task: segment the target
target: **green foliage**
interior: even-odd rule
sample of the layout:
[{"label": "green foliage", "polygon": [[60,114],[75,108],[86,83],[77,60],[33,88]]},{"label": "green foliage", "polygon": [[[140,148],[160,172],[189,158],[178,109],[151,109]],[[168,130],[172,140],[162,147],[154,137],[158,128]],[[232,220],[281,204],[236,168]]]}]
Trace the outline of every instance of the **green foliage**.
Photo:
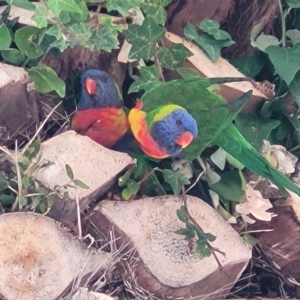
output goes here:
[{"label": "green foliage", "polygon": [[43,64],[39,64],[35,67],[33,67],[27,70],[29,75],[34,82],[35,82],[37,90],[42,93],[47,93],[51,91],[55,90],[59,96],[63,97],[65,93],[65,85],[63,81],[59,78],[57,76],[54,70],[48,66],[47,66]]},{"label": "green foliage", "polygon": [[38,170],[48,167],[52,162],[43,161],[40,154],[40,140],[36,140],[32,145],[25,150],[23,154],[18,157],[15,166],[12,162],[10,177],[0,172],[0,206],[7,208],[12,208],[14,211],[17,207],[20,209],[27,209],[44,213],[48,211],[56,198],[68,198],[68,188],[88,188],[83,182],[75,178],[72,170],[69,165],[65,165],[66,173],[70,179],[70,182],[62,186],[56,186],[53,191],[49,190],[42,186],[40,184],[34,177],[34,173]]},{"label": "green foliage", "polygon": [[129,53],[129,57],[137,59],[142,58],[147,60],[155,54],[156,44],[163,36],[166,32],[165,28],[162,27],[156,24],[155,20],[150,17],[144,19],[143,24],[139,25],[134,24],[132,25],[128,25],[128,29],[123,31],[123,33],[127,41],[132,44],[132,46]]},{"label": "green foliage", "polygon": [[279,120],[263,118],[257,114],[239,114],[235,120],[235,124],[236,126],[242,134],[242,135],[247,137],[248,142],[250,142],[252,146],[258,150],[261,148],[262,142],[264,139],[267,140],[272,130],[276,128],[281,124]]},{"label": "green foliage", "polygon": [[178,196],[180,192],[183,185],[191,184],[188,178],[186,178],[184,172],[181,170],[175,171],[167,169],[165,169],[163,174],[165,182],[167,182],[171,187],[175,196]]},{"label": "green foliage", "polygon": [[178,219],[184,223],[185,223],[185,228],[182,228],[176,231],[177,235],[178,234],[184,235],[186,240],[188,240],[195,239],[194,250],[202,258],[210,256],[212,252],[211,248],[209,246],[209,242],[213,242],[216,238],[216,237],[209,233],[204,233],[204,232],[198,225],[191,222],[185,207],[181,206],[177,211],[177,215]]},{"label": "green foliage", "polygon": [[188,22],[184,29],[184,35],[188,38],[196,42],[206,53],[212,61],[216,61],[220,54],[221,48],[230,46],[234,43],[228,33],[220,29],[219,30],[220,24],[216,21],[207,19],[203,19],[199,24],[198,27],[201,31],[200,35],[195,26]]}]

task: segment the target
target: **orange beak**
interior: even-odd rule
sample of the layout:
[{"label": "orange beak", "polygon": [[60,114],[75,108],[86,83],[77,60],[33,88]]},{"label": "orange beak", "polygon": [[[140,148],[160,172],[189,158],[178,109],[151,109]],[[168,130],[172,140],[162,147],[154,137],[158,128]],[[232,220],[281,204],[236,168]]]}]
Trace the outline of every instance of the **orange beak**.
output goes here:
[{"label": "orange beak", "polygon": [[192,133],[190,131],[186,131],[186,132],[181,133],[177,139],[176,138],[176,143],[182,147],[183,148],[187,147],[192,141],[194,137]]},{"label": "orange beak", "polygon": [[84,86],[87,91],[90,95],[95,95],[96,91],[96,87],[97,85],[96,81],[90,78],[86,78],[84,81]]}]

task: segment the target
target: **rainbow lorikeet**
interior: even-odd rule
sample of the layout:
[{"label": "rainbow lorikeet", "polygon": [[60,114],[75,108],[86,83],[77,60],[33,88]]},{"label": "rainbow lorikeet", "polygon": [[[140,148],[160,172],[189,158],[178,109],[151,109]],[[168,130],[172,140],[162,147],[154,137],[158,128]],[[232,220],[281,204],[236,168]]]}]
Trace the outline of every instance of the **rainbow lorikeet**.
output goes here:
[{"label": "rainbow lorikeet", "polygon": [[113,147],[125,134],[128,130],[129,126],[126,114],[122,107],[121,97],[117,86],[111,77],[104,71],[90,69],[84,72],[83,72],[80,78],[81,88],[81,95],[78,104],[78,108],[71,122],[71,128],[78,133],[89,137],[96,142],[108,148]]},{"label": "rainbow lorikeet", "polygon": [[[192,159],[200,155],[205,148],[210,144],[215,144],[222,148],[246,167],[253,172],[268,179],[276,185],[281,191],[286,192],[286,188],[300,196],[300,188],[296,185],[288,178],[274,167],[261,155],[256,150],[241,134],[232,122],[242,107],[246,100],[239,103],[227,103],[225,99],[219,95],[209,90],[212,84],[209,79],[198,77],[187,78],[169,81],[153,87],[142,96],[144,115],[140,117],[142,119],[156,107],[168,103],[179,105],[187,109],[191,114],[197,123],[199,134],[189,146],[184,151],[186,155]],[[189,132],[197,133],[190,128],[196,128],[190,120]],[[164,145],[170,141],[166,130]],[[134,135],[138,140],[143,138],[137,137],[138,133],[137,129],[133,129]],[[130,116],[128,122],[132,123]],[[171,151],[173,150],[174,145],[173,143]]]},{"label": "rainbow lorikeet", "polygon": [[159,159],[177,155],[196,138],[198,131],[197,124],[194,118],[182,107],[178,105],[171,104],[160,106],[147,113],[142,110],[143,103],[140,99],[134,108],[130,110],[128,118],[131,130],[140,147],[143,152],[152,157]]}]

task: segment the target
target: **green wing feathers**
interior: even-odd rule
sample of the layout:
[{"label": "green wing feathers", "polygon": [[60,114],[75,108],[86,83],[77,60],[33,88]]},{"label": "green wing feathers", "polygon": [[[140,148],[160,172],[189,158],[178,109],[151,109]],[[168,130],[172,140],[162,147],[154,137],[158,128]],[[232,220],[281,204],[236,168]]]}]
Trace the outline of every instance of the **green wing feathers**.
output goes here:
[{"label": "green wing feathers", "polygon": [[253,172],[259,175],[268,179],[278,187],[280,191],[285,192],[289,190],[295,193],[300,197],[300,188],[295,184],[286,176],[275,168],[247,142],[241,134],[233,124],[224,129],[222,133],[215,139],[214,143],[223,148],[227,152],[239,161],[246,167]]}]

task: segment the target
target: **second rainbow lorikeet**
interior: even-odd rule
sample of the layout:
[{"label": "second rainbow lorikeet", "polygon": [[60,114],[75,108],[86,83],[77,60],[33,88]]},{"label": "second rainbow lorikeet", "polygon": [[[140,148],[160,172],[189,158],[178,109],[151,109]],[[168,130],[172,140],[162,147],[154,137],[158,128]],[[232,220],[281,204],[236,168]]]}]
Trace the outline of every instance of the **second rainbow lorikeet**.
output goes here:
[{"label": "second rainbow lorikeet", "polygon": [[212,84],[209,79],[198,77],[187,78],[169,81],[154,87],[145,93],[142,97],[144,104],[144,110],[148,112],[159,105],[168,102],[183,106],[189,110],[197,122],[199,135],[194,141],[186,150],[194,158],[201,154],[204,149],[210,144],[216,144],[222,148],[251,171],[270,180],[283,192],[289,190],[300,196],[300,188],[287,177],[275,168],[261,155],[256,150],[241,134],[232,122],[235,117],[245,102],[246,97],[243,101],[235,101],[235,103],[227,103],[226,100],[219,95],[209,90]]},{"label": "second rainbow lorikeet", "polygon": [[194,118],[181,106],[172,104],[163,105],[147,113],[142,110],[143,103],[140,99],[134,108],[130,110],[128,118],[132,132],[136,140],[137,140],[142,151],[151,157],[159,159],[177,155],[196,138],[198,131],[197,124]]},{"label": "second rainbow lorikeet", "polygon": [[71,128],[78,133],[89,137],[96,142],[108,148],[113,147],[125,134],[128,130],[129,126],[126,114],[122,107],[121,95],[116,84],[110,76],[106,72],[94,69],[90,69],[84,72],[83,72],[80,78],[81,88],[81,95],[78,104],[78,108],[71,122]]}]

